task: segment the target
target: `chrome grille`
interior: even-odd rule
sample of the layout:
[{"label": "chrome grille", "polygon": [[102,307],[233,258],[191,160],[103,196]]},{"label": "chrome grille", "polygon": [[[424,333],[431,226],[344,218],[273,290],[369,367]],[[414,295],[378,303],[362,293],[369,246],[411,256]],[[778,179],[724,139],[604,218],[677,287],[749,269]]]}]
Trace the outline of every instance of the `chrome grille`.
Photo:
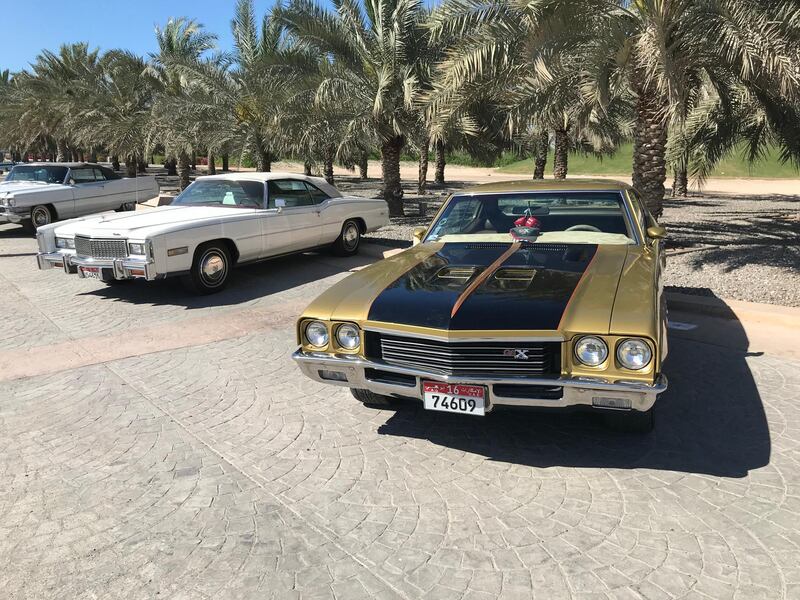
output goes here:
[{"label": "chrome grille", "polygon": [[127,245],[126,240],[110,239],[93,239],[82,236],[75,236],[75,246],[77,255],[95,258],[123,258],[127,256]]},{"label": "chrome grille", "polygon": [[401,367],[414,368],[447,375],[528,376],[557,375],[560,371],[560,342],[532,342],[518,341],[496,342],[449,342],[368,332],[366,340],[366,350],[370,357],[379,359],[390,365]]}]

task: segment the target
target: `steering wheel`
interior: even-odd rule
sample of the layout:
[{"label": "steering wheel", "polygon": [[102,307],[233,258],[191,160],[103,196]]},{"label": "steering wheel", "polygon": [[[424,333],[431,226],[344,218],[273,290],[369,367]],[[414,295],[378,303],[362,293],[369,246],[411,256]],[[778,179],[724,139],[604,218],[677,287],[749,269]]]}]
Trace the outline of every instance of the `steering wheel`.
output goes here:
[{"label": "steering wheel", "polygon": [[565,231],[585,231],[596,232],[601,233],[602,231],[598,228],[594,226],[587,224],[577,224],[566,229]]}]

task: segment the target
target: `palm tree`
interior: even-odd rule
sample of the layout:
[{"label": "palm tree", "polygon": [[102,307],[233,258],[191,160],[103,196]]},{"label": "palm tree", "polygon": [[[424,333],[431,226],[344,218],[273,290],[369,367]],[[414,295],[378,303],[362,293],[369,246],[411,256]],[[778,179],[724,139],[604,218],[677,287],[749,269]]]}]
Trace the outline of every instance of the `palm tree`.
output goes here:
[{"label": "palm tree", "polygon": [[609,92],[623,85],[634,97],[634,137],[633,182],[654,214],[660,215],[664,189],[668,127],[671,120],[685,112],[688,105],[687,91],[695,89],[693,83],[705,73],[712,79],[724,70],[746,86],[762,89],[777,88],[785,97],[796,99],[800,85],[798,42],[800,5],[791,0],[763,3],[750,0],[529,0],[447,0],[436,15],[433,28],[434,34],[459,32],[462,42],[450,53],[447,77],[442,81],[446,92],[454,94],[481,76],[502,87],[515,88],[514,81],[538,87],[552,80],[551,65],[571,64],[583,82],[580,94],[597,100],[591,104],[602,109],[613,95]]},{"label": "palm tree", "polygon": [[150,55],[149,71],[160,83],[163,89],[154,106],[154,118],[151,130],[151,139],[164,143],[167,154],[178,156],[178,171],[181,189],[188,186],[190,178],[190,161],[189,156],[199,141],[196,125],[187,128],[186,115],[172,112],[175,108],[183,106],[192,89],[193,83],[178,66],[193,61],[200,61],[203,54],[214,48],[217,36],[204,30],[201,23],[182,17],[175,19],[170,19],[163,28],[156,27],[155,32],[159,49],[157,53]]},{"label": "palm tree", "polygon": [[393,215],[403,215],[402,192],[400,176],[400,154],[419,122],[419,109],[414,105],[419,91],[418,65],[426,59],[427,42],[430,38],[423,24],[427,14],[420,0],[367,0],[362,4],[353,0],[335,0],[333,13],[309,0],[293,0],[277,13],[296,44],[311,49],[322,58],[320,65],[320,79],[316,94],[317,102],[322,105],[339,107],[341,116],[350,124],[349,128],[370,130],[380,143],[383,171],[383,194]]},{"label": "palm tree", "polygon": [[104,147],[112,154],[125,157],[127,175],[132,178],[137,172],[137,165],[144,160],[147,135],[151,122],[151,112],[156,95],[161,91],[160,83],[147,68],[147,63],[143,58],[122,50],[112,50],[99,59],[103,77],[78,82],[82,102],[74,123],[74,134],[86,148]]}]

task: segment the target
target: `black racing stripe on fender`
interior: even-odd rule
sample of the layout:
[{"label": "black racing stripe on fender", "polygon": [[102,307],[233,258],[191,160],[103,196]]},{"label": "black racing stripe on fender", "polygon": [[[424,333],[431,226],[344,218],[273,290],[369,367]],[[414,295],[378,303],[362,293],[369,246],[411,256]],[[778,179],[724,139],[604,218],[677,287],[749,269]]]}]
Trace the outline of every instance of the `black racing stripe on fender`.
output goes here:
[{"label": "black racing stripe on fender", "polygon": [[447,243],[435,254],[410,269],[378,295],[368,312],[370,320],[452,330],[515,329],[555,330],[580,279],[597,250],[597,245],[571,244],[528,244],[507,259],[498,272],[510,268],[533,269],[535,273],[530,283],[505,285],[498,282],[496,273],[470,295],[451,319],[450,313],[454,304],[472,279],[507,250],[510,244],[476,243]]}]

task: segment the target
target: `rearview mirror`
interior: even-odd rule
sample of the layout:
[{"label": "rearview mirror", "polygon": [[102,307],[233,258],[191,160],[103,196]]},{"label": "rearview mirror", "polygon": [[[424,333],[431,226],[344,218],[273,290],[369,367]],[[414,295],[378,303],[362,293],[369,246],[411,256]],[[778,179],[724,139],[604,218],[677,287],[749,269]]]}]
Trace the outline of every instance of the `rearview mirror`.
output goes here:
[{"label": "rearview mirror", "polygon": [[421,243],[427,231],[427,228],[423,226],[419,226],[414,228],[412,236],[412,241],[413,245],[417,245],[417,244]]},{"label": "rearview mirror", "polygon": [[664,227],[658,226],[652,226],[648,227],[646,232],[648,237],[652,239],[657,239],[655,240],[663,239],[667,237],[667,231]]}]

